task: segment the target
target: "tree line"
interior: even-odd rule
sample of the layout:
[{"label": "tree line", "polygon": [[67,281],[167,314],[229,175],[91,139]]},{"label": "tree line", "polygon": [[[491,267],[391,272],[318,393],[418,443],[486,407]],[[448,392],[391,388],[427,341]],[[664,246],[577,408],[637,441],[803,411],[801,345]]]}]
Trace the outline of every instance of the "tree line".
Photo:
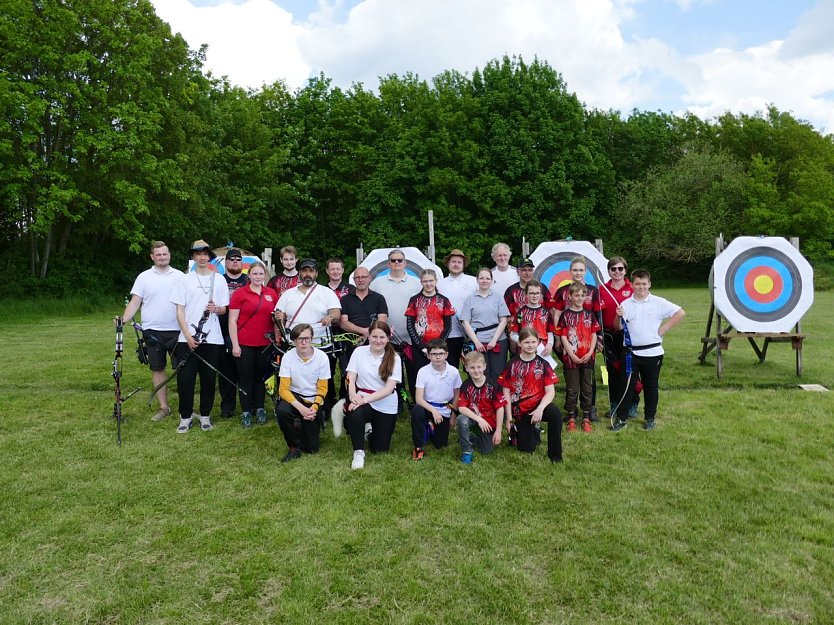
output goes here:
[{"label": "tree line", "polygon": [[280,82],[247,91],[204,72],[205,49],[193,50],[159,18],[148,0],[88,0],[82,4],[56,0],[5,0],[0,25],[0,131],[0,260],[6,293],[123,287],[147,261],[148,242],[163,238],[183,262],[189,242],[200,237],[220,246],[228,241],[252,250],[294,244],[304,256],[353,256],[353,249],[428,244],[427,211],[433,210],[437,251],[458,247],[485,264],[492,243],[505,240],[518,252],[521,240],[604,239],[606,250],[682,279],[705,280],[714,252],[714,237],[759,234],[801,237],[803,253],[814,263],[831,262],[834,239],[834,144],[831,137],[773,106],[756,115],[727,113],[715,119],[637,110],[628,114],[587,108],[547,62],[504,56],[466,74],[450,69],[429,80],[411,74],[383,76],[375,92],[358,83],[342,90],[322,73],[294,92]]}]

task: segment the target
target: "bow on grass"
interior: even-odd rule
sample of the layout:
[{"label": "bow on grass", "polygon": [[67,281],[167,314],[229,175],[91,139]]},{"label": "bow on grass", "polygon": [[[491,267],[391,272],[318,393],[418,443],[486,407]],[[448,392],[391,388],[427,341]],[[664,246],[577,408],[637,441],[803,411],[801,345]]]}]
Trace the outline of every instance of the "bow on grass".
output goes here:
[{"label": "bow on grass", "polygon": [[117,444],[121,446],[122,404],[124,402],[141,389],[138,387],[127,396],[122,397],[121,386],[121,380],[123,373],[123,349],[124,345],[123,336],[123,328],[124,326],[122,317],[116,317],[116,323],[115,346],[115,354],[113,362],[112,375],[115,384],[114,395],[115,393],[113,412],[113,417],[117,423]]}]

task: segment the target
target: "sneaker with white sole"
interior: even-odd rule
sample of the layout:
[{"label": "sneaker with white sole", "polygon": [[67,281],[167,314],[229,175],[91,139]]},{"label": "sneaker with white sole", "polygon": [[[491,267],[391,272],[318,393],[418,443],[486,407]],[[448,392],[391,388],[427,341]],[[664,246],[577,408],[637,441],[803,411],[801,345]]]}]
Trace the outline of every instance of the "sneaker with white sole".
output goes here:
[{"label": "sneaker with white sole", "polygon": [[152,421],[157,422],[163,421],[167,417],[171,415],[171,409],[168,407],[164,408],[160,408],[151,418]]},{"label": "sneaker with white sole", "polygon": [[202,431],[209,431],[213,429],[213,426],[211,422],[210,416],[199,416],[200,426]]},{"label": "sneaker with white sole", "polygon": [[354,453],[351,465],[351,469],[354,470],[363,469],[365,461],[365,450],[355,450]]},{"label": "sneaker with white sole", "polygon": [[177,428],[176,432],[180,434],[187,433],[192,426],[192,418],[180,418],[179,426]]}]

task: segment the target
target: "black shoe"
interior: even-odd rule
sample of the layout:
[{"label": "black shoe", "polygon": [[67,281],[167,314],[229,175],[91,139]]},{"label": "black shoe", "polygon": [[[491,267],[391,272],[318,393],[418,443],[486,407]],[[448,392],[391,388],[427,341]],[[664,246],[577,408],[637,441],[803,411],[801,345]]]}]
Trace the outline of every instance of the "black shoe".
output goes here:
[{"label": "black shoe", "polygon": [[597,414],[597,410],[595,406],[591,407],[589,417],[591,422],[594,423],[599,421],[599,418]]},{"label": "black shoe", "polygon": [[284,463],[292,461],[301,457],[302,451],[298,448],[290,448],[286,455],[284,457],[281,462]]},{"label": "black shoe", "polygon": [[220,417],[226,419],[231,418],[233,415],[233,413],[229,411],[222,411]]},{"label": "black shoe", "polygon": [[655,427],[655,419],[645,420],[643,428],[648,431],[653,430]]},{"label": "black shoe", "polygon": [[613,423],[611,427],[612,431],[617,432],[618,432],[626,428],[627,424],[626,421],[618,420]]}]

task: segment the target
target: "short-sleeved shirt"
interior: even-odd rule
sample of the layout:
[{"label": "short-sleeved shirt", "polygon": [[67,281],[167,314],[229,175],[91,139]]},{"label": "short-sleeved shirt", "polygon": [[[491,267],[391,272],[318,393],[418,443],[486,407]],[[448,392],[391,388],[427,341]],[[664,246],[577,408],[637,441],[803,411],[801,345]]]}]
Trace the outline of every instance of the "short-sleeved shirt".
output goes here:
[{"label": "short-sleeved shirt", "polygon": [[400,280],[394,280],[389,273],[374,279],[370,285],[370,289],[380,294],[385,298],[388,310],[388,318],[387,322],[392,331],[392,339],[395,344],[410,344],[411,340],[407,330],[405,313],[411,297],[422,290],[421,281],[412,275],[407,274]]},{"label": "short-sleeved shirt", "polygon": [[358,297],[355,292],[343,296],[341,300],[342,311],[342,315],[346,315],[349,321],[355,325],[363,328],[367,328],[382,314],[388,315],[388,309],[386,301],[384,297],[378,293],[369,290],[364,298]]},{"label": "short-sleeved shirt", "polygon": [[458,314],[452,317],[452,322],[448,338],[456,338],[463,337],[464,333],[459,320],[459,312],[468,296],[477,290],[477,281],[475,277],[467,274],[460,274],[456,276],[448,275],[437,282],[437,291],[449,299]]},{"label": "short-sleeved shirt", "polygon": [[606,288],[599,289],[602,302],[602,312],[603,324],[607,332],[615,327],[617,314],[616,310],[620,303],[624,301],[633,295],[633,289],[630,282],[627,278],[620,289],[616,289],[613,285],[610,279],[606,284]]},{"label": "short-sleeved shirt", "polygon": [[512,405],[512,414],[514,418],[532,413],[539,404],[544,396],[546,386],[554,385],[558,382],[558,378],[550,364],[540,356],[535,356],[531,361],[524,361],[519,354],[511,359],[507,366],[498,379],[499,384],[504,388],[509,389]]},{"label": "short-sleeved shirt", "polygon": [[645,300],[639,301],[632,297],[624,301],[621,305],[624,311],[624,317],[627,323],[634,355],[646,357],[663,355],[664,351],[662,345],[647,349],[639,349],[641,346],[662,343],[662,338],[657,331],[663,320],[673,316],[681,307],[661,297],[650,294]]},{"label": "short-sleeved shirt", "polygon": [[183,272],[169,266],[167,272],[161,272],[154,266],[138,275],[131,290],[131,294],[142,298],[141,311],[141,320],[143,328],[147,330],[168,331],[179,331],[176,315],[176,306],[170,301],[177,282],[184,276]]},{"label": "short-sleeved shirt", "polygon": [[[511,318],[515,316],[519,308],[527,304],[527,299],[525,289],[521,287],[520,282],[516,282],[507,289],[504,294],[504,298],[508,308]],[[553,306],[551,293],[547,287],[542,284],[542,306],[549,309]]]},{"label": "short-sleeved shirt", "polygon": [[503,393],[499,387],[495,385],[487,379],[480,387],[475,385],[471,378],[462,383],[458,402],[458,407],[468,408],[474,411],[475,407],[482,418],[495,430],[497,423],[497,418],[496,414],[498,409],[504,406],[505,402]]},{"label": "short-sleeved shirt", "polygon": [[340,301],[332,291],[327,287],[317,284],[312,287],[312,293],[307,297],[309,291],[301,292],[298,286],[286,291],[280,297],[274,309],[285,313],[288,331],[300,323],[310,324],[313,328],[314,342],[318,345],[322,344],[322,340],[327,334],[327,328],[321,325],[322,318],[326,316],[330,309],[340,309]]},{"label": "short-sleeved shirt", "polygon": [[[591,285],[586,285],[587,290],[583,305],[584,308],[593,312],[598,312],[603,308],[598,289]],[[571,305],[569,289],[571,283],[567,283],[559,288],[553,298],[553,307],[560,311],[568,309]]]},{"label": "short-sleeved shirt", "polygon": [[565,369],[584,368],[593,368],[595,363],[594,352],[591,347],[595,335],[600,332],[600,326],[595,315],[591,311],[584,308],[577,311],[568,308],[562,312],[556,327],[556,335],[565,336],[577,355],[581,357],[590,352],[592,357],[584,364],[580,365],[572,361],[566,352],[561,355]]},{"label": "short-sleeved shirt", "polygon": [[273,323],[272,312],[277,302],[277,294],[267,286],[262,286],[260,295],[256,293],[248,286],[238,289],[233,293],[230,300],[229,309],[236,309],[240,311],[237,322],[239,344],[243,346],[256,347],[269,345],[271,341],[263,335],[273,332]]},{"label": "short-sleeved shirt", "polygon": [[[364,345],[355,349],[350,358],[347,368],[347,372],[354,375],[357,389],[364,389],[374,392],[381,390],[386,384],[378,373],[385,353],[375,356],[371,351],[370,346]],[[389,395],[370,404],[373,409],[379,412],[387,414],[396,414],[398,410],[398,400],[396,391]],[[402,368],[400,356],[396,353],[392,372],[389,379],[398,383],[402,383]]]},{"label": "short-sleeved shirt", "polygon": [[493,279],[492,289],[502,297],[508,288],[519,281],[517,268],[513,266],[509,266],[508,270],[504,272],[499,271],[497,267],[493,268],[491,271]]},{"label": "short-sleeved shirt", "polygon": [[551,315],[548,309],[543,306],[534,308],[526,305],[521,307],[511,321],[511,333],[518,333],[523,327],[531,327],[535,329],[541,343],[547,343],[549,339],[549,334],[555,334],[555,329]]},{"label": "short-sleeved shirt", "polygon": [[328,356],[319,349],[313,348],[313,354],[309,360],[305,361],[297,354],[297,349],[290,349],[282,358],[279,373],[280,378],[291,378],[290,390],[308,401],[312,401],[316,398],[318,381],[330,379],[330,368]]},{"label": "short-sleeved shirt", "polygon": [[[225,280],[214,272],[210,275],[199,275],[195,270],[183,275],[176,285],[171,297],[171,302],[176,305],[184,305],[185,319],[191,334],[195,333],[195,327],[199,327],[204,312],[211,299],[217,307],[228,306],[229,302],[229,291]],[[201,329],[207,333],[204,342],[210,344],[223,345],[224,341],[220,328],[218,316],[212,313],[207,318]],[[186,342],[185,336],[181,331],[178,342]]]},{"label": "short-sleeved shirt", "polygon": [[[249,278],[247,274],[242,273],[234,279],[227,274],[223,274],[228,286],[230,297],[230,301],[235,292],[249,283]],[[222,315],[219,315],[219,320],[222,332],[224,337],[228,337],[228,311]]]},{"label": "short-sleeved shirt", "polygon": [[476,334],[478,340],[485,344],[491,341],[501,317],[509,317],[509,311],[505,301],[498,291],[490,289],[487,296],[483,296],[477,291],[471,294],[465,301],[458,314],[460,319],[469,322]]},{"label": "short-sleeved shirt", "polygon": [[445,417],[451,417],[451,409],[444,404],[453,401],[455,390],[461,387],[462,381],[459,371],[447,363],[442,371],[435,370],[432,364],[426,365],[419,370],[416,379],[415,388],[422,388],[425,401],[432,405]]},{"label": "short-sleeved shirt", "polygon": [[451,302],[444,295],[437,293],[431,296],[426,296],[421,292],[411,297],[404,316],[413,318],[416,332],[420,336],[423,347],[431,341],[442,336],[445,318],[454,316],[456,312]]},{"label": "short-sleeved shirt", "polygon": [[300,280],[300,277],[298,273],[292,276],[288,276],[282,272],[274,276],[268,281],[267,286],[274,290],[280,299],[281,296],[284,292],[297,286]]},{"label": "short-sleeved shirt", "polygon": [[329,283],[326,286],[335,294],[340,301],[349,293],[351,293],[356,289],[346,281],[342,281],[336,288],[330,287]]}]

